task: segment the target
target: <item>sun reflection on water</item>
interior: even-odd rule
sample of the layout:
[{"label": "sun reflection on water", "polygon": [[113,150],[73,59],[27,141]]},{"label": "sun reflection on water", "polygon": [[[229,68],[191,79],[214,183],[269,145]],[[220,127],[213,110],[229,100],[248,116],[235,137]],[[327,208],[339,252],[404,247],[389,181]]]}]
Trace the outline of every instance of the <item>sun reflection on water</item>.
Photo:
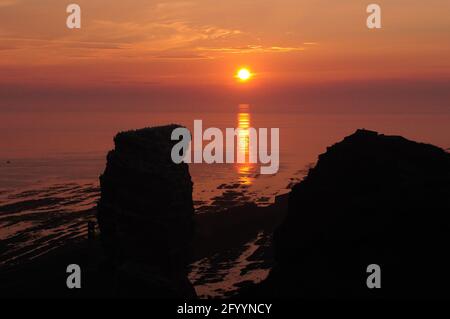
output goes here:
[{"label": "sun reflection on water", "polygon": [[246,104],[239,104],[239,112],[237,115],[237,127],[240,129],[238,137],[238,151],[245,159],[245,163],[236,163],[236,168],[239,175],[239,180],[241,184],[246,185],[251,185],[253,180],[252,174],[254,166],[249,160],[249,144],[250,146],[249,135],[250,137],[249,129],[251,126],[250,105]]}]

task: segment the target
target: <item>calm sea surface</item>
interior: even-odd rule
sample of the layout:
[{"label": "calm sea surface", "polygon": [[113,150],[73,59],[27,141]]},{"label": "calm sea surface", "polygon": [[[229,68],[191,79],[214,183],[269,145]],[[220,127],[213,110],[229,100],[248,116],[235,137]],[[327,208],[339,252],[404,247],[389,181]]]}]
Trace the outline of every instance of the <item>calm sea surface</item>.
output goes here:
[{"label": "calm sea surface", "polygon": [[372,129],[386,134],[401,135],[414,140],[431,143],[444,148],[450,148],[450,115],[405,114],[385,115],[321,115],[286,113],[257,113],[252,106],[234,106],[228,113],[163,113],[129,112],[103,113],[72,113],[62,112],[10,113],[0,114],[0,192],[6,192],[64,183],[96,183],[105,165],[106,152],[113,148],[113,137],[119,131],[172,123],[182,124],[192,129],[194,119],[203,119],[203,127],[234,128],[240,127],[269,128],[276,127],[280,129],[280,169],[277,175],[259,175],[259,166],[246,164],[191,164],[190,169],[195,185],[194,198],[199,205],[204,202],[209,203],[216,197],[240,185],[246,189],[246,198],[259,199],[261,203],[272,200],[274,195],[286,191],[290,183],[302,177],[307,167],[316,161],[318,155],[325,151],[327,147],[360,128]]},{"label": "calm sea surface", "polygon": [[[414,140],[434,144],[446,149],[450,148],[450,115],[409,114],[345,115],[323,115],[284,113],[258,113],[253,106],[241,105],[232,108],[226,113],[174,113],[126,112],[97,113],[39,112],[32,113],[16,112],[0,113],[0,266],[13,266],[36,258],[68,243],[86,237],[88,221],[95,221],[94,207],[99,196],[98,177],[104,169],[107,151],[113,148],[113,136],[120,131],[176,123],[192,128],[194,119],[203,119],[203,127],[232,128],[241,128],[237,152],[248,153],[248,128],[280,128],[280,169],[276,175],[261,175],[257,164],[190,164],[190,170],[194,183],[194,197],[197,213],[206,213],[252,201],[262,206],[272,203],[276,195],[287,192],[291,186],[303,178],[309,167],[315,163],[318,155],[326,151],[326,147],[341,140],[359,128],[375,130],[385,134],[401,135]],[[267,276],[269,268],[257,266],[267,263],[256,253],[265,245],[270,245],[270,235],[262,232],[243,247],[238,247],[238,253],[225,252],[199,260],[191,265],[190,278],[200,296],[218,297],[233,294],[242,281],[259,282]]]}]

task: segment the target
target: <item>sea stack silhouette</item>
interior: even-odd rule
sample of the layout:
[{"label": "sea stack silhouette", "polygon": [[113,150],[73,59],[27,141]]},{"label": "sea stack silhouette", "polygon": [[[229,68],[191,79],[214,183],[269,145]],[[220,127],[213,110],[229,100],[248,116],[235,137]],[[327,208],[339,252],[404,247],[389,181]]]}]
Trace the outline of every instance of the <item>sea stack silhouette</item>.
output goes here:
[{"label": "sea stack silhouette", "polygon": [[100,178],[101,190],[101,198],[98,204],[98,220],[102,242],[116,278],[116,295],[123,297],[176,298],[195,298],[195,290],[187,278],[187,267],[194,227],[194,212],[192,195],[193,185],[187,164],[174,164],[171,158],[171,149],[176,141],[171,141],[171,133],[178,125],[149,128],[119,133],[114,139],[115,149],[109,152],[105,171]]},{"label": "sea stack silhouette", "polygon": [[[364,129],[357,132],[327,149],[326,153],[320,155],[316,167],[312,169],[304,180],[293,188],[289,198],[288,216],[275,233],[275,248],[277,264],[262,287],[267,295],[288,298],[439,298],[450,296],[448,272],[450,268],[449,254],[450,234],[450,154],[435,146],[414,142],[398,136],[388,136]],[[369,289],[366,283],[368,277],[367,266],[375,263],[381,267],[381,289]]]}]

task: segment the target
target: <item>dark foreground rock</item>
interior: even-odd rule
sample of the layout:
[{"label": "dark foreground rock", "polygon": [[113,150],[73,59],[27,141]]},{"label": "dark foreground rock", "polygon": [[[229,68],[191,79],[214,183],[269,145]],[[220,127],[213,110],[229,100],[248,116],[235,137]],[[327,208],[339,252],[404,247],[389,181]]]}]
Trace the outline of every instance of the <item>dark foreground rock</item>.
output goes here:
[{"label": "dark foreground rock", "polygon": [[110,264],[114,268],[118,295],[133,297],[137,296],[159,298],[189,298],[195,296],[195,292],[187,277],[187,266],[190,256],[190,243],[193,237],[193,218],[194,212],[192,196],[192,183],[187,164],[175,165],[170,157],[172,147],[171,134],[176,125],[145,129],[120,133],[115,138],[115,149],[108,154],[107,165],[104,174],[100,177],[101,189],[101,198],[98,205],[98,220],[103,244]]},{"label": "dark foreground rock", "polygon": [[[277,266],[263,285],[265,295],[290,298],[436,298],[450,296],[448,271],[450,267],[449,253],[450,235],[450,155],[440,148],[407,140],[401,137],[387,136],[364,130],[359,131],[327,149],[327,153],[320,155],[316,168],[312,168],[305,180],[294,187],[290,195],[288,216],[275,233],[275,247]],[[381,268],[381,289],[368,289],[366,282],[368,275],[367,266],[371,264],[378,264]]]}]

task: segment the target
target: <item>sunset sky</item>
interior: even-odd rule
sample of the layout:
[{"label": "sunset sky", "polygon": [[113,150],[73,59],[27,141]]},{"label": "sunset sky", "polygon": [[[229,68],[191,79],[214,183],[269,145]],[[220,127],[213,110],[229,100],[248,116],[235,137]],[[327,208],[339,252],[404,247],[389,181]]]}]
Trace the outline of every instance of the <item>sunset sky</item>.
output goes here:
[{"label": "sunset sky", "polygon": [[[247,1],[237,0],[217,1],[77,0],[82,9],[82,27],[79,31],[66,29],[66,6],[72,2],[57,0],[0,0],[0,108],[4,109],[28,105],[46,105],[70,98],[72,106],[81,101],[93,104],[117,103],[121,99],[138,104],[151,98],[156,103],[177,103],[174,92],[194,103],[197,99],[213,103],[220,97],[231,95],[270,103],[277,101],[294,105],[301,101],[315,104],[325,89],[337,100],[345,96],[341,103],[367,98],[372,91],[373,97],[391,95],[393,102],[402,101],[404,108],[409,95],[413,103],[419,103],[413,94],[419,92],[433,110],[448,110],[448,90],[450,75],[450,2],[443,0],[420,1],[416,0],[376,1],[381,5],[383,29],[370,31],[366,26],[366,8],[370,1],[353,0],[339,1],[269,0]],[[248,66],[256,75],[244,87],[232,77],[240,66]]]}]

